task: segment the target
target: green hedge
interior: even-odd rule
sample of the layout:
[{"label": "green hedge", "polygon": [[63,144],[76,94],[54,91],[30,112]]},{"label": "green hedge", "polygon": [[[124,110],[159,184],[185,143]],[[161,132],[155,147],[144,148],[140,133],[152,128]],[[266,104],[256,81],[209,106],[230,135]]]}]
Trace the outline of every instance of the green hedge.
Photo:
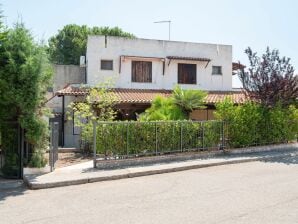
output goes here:
[{"label": "green hedge", "polygon": [[297,139],[298,127],[298,110],[293,106],[286,108],[282,108],[279,106],[272,108],[265,108],[258,104],[249,102],[241,106],[234,106],[232,102],[228,99],[217,105],[216,118],[223,120],[228,124],[225,128],[225,135],[227,146],[232,148],[256,145],[262,145],[287,142],[292,141]]},{"label": "green hedge", "polygon": [[[96,128],[97,136],[97,153],[102,156],[118,158],[134,156],[162,154],[174,152],[197,150],[217,149],[222,146],[229,148],[233,148],[257,145],[262,145],[287,142],[297,140],[298,126],[298,110],[292,106],[286,109],[278,106],[274,108],[264,108],[257,104],[251,103],[247,103],[241,106],[234,106],[232,102],[227,100],[217,106],[216,116],[219,120],[199,122],[187,121],[175,121],[145,122],[135,121],[129,122],[125,121],[98,123]],[[91,150],[93,141],[92,132],[92,127],[91,125],[86,133],[82,136],[84,141],[88,142]]]},{"label": "green hedge", "polygon": [[195,150],[202,150],[210,148],[218,148],[221,142],[222,122],[218,121],[199,122],[185,121],[176,121],[174,122],[119,122],[101,123],[97,124],[97,153],[103,155],[110,157],[117,157],[137,155],[145,155],[162,154],[172,152]]}]

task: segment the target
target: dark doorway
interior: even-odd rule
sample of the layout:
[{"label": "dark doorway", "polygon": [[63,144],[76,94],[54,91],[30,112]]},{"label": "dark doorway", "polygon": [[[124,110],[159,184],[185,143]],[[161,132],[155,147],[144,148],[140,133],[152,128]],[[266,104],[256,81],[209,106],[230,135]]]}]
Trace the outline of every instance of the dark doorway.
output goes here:
[{"label": "dark doorway", "polygon": [[50,124],[51,123],[54,122],[58,122],[59,129],[58,140],[58,144],[61,148],[62,146],[62,121],[61,123],[62,119],[62,114],[55,114],[55,117],[49,119]]}]

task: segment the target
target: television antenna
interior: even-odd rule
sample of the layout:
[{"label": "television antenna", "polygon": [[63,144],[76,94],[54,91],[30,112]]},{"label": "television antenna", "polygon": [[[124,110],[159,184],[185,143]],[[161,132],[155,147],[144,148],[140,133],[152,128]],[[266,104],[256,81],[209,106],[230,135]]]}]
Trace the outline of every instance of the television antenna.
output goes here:
[{"label": "television antenna", "polygon": [[170,41],[171,33],[171,20],[166,20],[162,21],[157,21],[153,23],[168,23],[168,27],[169,31],[168,36],[169,34],[169,39]]}]

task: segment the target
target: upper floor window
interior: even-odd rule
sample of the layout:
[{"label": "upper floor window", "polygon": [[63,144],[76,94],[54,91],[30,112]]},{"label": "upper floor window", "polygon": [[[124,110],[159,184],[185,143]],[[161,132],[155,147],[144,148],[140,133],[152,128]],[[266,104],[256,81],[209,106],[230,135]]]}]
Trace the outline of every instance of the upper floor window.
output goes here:
[{"label": "upper floor window", "polygon": [[101,60],[101,70],[113,70],[113,60]]},{"label": "upper floor window", "polygon": [[222,66],[212,66],[212,75],[222,75]]},{"label": "upper floor window", "polygon": [[196,64],[183,64],[179,63],[178,66],[178,83],[181,84],[196,84],[196,73],[197,69],[196,68]]},{"label": "upper floor window", "polygon": [[132,61],[132,82],[139,82],[148,83],[152,82],[152,62],[142,61]]}]

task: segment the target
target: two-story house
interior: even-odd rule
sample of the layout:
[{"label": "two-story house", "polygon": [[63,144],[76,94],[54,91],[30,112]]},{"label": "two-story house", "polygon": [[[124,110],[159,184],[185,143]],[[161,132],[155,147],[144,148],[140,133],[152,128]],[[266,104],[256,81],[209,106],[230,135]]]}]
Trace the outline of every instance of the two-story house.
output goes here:
[{"label": "two-story house", "polygon": [[[228,45],[196,43],[160,40],[138,39],[134,39],[119,37],[97,36],[88,36],[87,49],[85,67],[86,65],[86,80],[87,88],[82,88],[77,84],[69,84],[64,89],[57,91],[56,95],[62,98],[62,117],[64,117],[65,108],[68,103],[75,100],[81,100],[88,92],[88,86],[93,86],[110,78],[114,80],[113,90],[118,97],[119,101],[117,105],[119,112],[119,119],[136,119],[136,114],[142,112],[149,107],[154,97],[158,95],[169,96],[174,86],[178,84],[184,89],[197,89],[209,91],[205,101],[207,107],[206,110],[200,110],[192,112],[192,118],[198,120],[204,120],[213,119],[214,104],[222,100],[229,95],[236,105],[244,101],[243,93],[232,90],[232,78],[233,70],[238,69],[238,64],[232,64],[232,46]],[[74,140],[70,140],[71,134],[75,134],[75,127],[68,121],[64,121],[62,133],[63,137],[63,145],[70,146],[75,144]]]}]

